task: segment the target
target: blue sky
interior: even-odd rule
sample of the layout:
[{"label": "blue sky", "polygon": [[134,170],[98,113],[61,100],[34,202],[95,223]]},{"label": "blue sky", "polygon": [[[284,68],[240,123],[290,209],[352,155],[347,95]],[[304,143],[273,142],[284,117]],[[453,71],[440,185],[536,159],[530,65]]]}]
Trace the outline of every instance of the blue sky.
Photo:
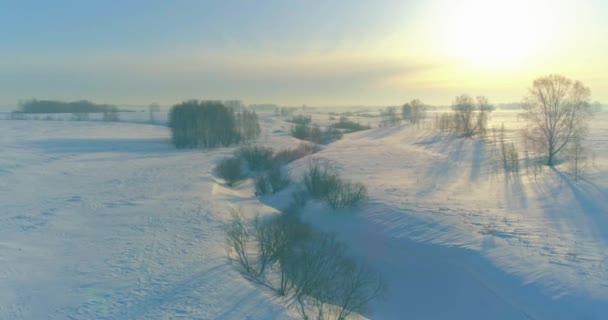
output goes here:
[{"label": "blue sky", "polygon": [[[606,98],[607,78],[595,70],[608,66],[600,53],[589,53],[606,47],[608,16],[607,4],[598,0],[557,2],[563,9],[554,14],[538,13],[549,23],[570,14],[579,22],[574,31],[557,32],[556,27],[521,42],[528,32],[498,26],[486,28],[493,32],[479,33],[476,25],[470,25],[482,15],[489,17],[487,21],[517,21],[522,10],[514,5],[499,11],[485,6],[481,0],[449,1],[244,1],[64,1],[0,1],[0,105],[14,105],[19,99],[42,98],[69,100],[84,98],[102,102],[134,104],[147,104],[155,101],[168,104],[191,98],[228,99],[235,98],[254,103],[271,102],[282,104],[338,105],[369,104],[373,105],[396,104],[418,97],[430,103],[448,104],[453,96],[463,92],[488,95],[490,99],[505,101],[518,100],[534,77],[550,72],[558,72],[582,80],[593,89],[597,99]],[[570,52],[552,60],[538,58],[558,48],[547,35],[559,35],[564,42],[575,39],[587,53]],[[496,55],[494,51],[474,47],[487,42],[506,54]],[[493,7],[507,2],[489,0]],[[497,39],[512,37],[512,43]],[[522,56],[534,51],[536,56]],[[501,12],[514,15],[504,17]],[[466,48],[457,47],[466,42]]]}]

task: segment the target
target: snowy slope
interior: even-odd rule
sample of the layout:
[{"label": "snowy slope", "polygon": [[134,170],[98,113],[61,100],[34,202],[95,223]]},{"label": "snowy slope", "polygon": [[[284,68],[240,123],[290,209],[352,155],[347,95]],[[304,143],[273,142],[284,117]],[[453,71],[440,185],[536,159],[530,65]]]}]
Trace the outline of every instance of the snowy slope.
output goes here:
[{"label": "snowy slope", "polygon": [[[343,176],[366,183],[370,192],[370,201],[356,212],[333,214],[323,207],[309,208],[309,217],[319,225],[340,233],[359,254],[376,263],[389,278],[394,290],[388,302],[380,305],[375,314],[378,318],[398,319],[404,311],[418,319],[472,319],[604,319],[608,317],[608,195],[606,170],[608,143],[601,140],[605,131],[601,119],[596,121],[590,138],[596,147],[596,165],[581,182],[575,182],[563,171],[568,168],[562,166],[556,171],[545,168],[535,176],[522,169],[520,175],[505,174],[492,158],[492,146],[481,140],[461,139],[427,130],[405,127],[381,128],[349,135],[314,156],[326,158],[335,164]],[[300,162],[293,165],[293,172],[302,172],[306,164]]]},{"label": "snowy slope", "polygon": [[[255,199],[250,182],[229,190],[215,181],[211,173],[215,162],[232,152],[233,148],[205,151],[177,151],[170,146],[168,128],[144,124],[59,121],[0,121],[0,274],[0,319],[286,319],[298,317],[267,292],[248,283],[226,262],[222,225],[230,218],[229,209],[238,206],[251,215],[275,211],[264,204],[284,204],[290,190],[267,199]],[[595,121],[591,136],[596,150],[596,164],[585,181],[574,183],[561,171],[545,170],[537,175],[505,176],[490,159],[490,146],[481,141],[463,140],[426,130],[407,127],[382,128],[351,134],[314,155],[334,161],[343,176],[367,184],[371,199],[358,209],[334,213],[321,204],[311,203],[305,210],[306,218],[322,228],[337,232],[356,254],[370,262],[389,282],[389,297],[375,303],[370,319],[606,319],[608,314],[608,193],[608,141],[604,141],[608,128],[607,116]],[[287,134],[291,124],[265,115],[260,119],[265,129],[260,142],[278,149],[298,143]],[[288,166],[294,178],[305,169],[307,159],[302,159]],[[501,120],[514,118],[508,113]]]},{"label": "snowy slope", "polygon": [[[175,151],[169,144],[167,127],[114,123],[2,121],[0,125],[0,200],[3,205],[0,214],[0,319],[247,319],[289,318],[282,307],[242,278],[226,261],[222,230],[222,225],[229,217],[230,197],[215,185],[210,173],[215,161],[232,150],[204,152]],[[251,191],[245,190],[246,195],[251,199]]]}]

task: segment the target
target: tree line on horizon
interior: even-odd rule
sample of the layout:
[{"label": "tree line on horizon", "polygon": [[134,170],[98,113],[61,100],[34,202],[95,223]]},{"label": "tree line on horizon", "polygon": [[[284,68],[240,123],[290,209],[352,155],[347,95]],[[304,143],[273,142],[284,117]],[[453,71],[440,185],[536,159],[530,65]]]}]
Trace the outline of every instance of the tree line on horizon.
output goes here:
[{"label": "tree line on horizon", "polygon": [[68,102],[53,100],[42,100],[32,99],[30,100],[26,100],[19,103],[19,112],[24,113],[94,113],[115,112],[119,111],[117,106],[106,104],[98,104],[87,100],[83,100]]}]

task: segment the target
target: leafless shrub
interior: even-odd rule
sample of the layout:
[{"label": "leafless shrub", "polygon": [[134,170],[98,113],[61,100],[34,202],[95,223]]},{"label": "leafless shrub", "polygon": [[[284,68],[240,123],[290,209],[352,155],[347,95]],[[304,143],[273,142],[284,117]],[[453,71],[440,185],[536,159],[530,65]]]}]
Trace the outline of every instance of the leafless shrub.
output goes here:
[{"label": "leafless shrub", "polygon": [[235,155],[239,157],[245,161],[251,171],[260,171],[267,170],[272,167],[274,163],[273,158],[273,149],[268,147],[259,146],[255,145],[256,146],[243,146],[237,151]]},{"label": "leafless shrub", "polygon": [[452,105],[452,108],[455,113],[453,119],[456,132],[461,134],[465,137],[471,137],[478,134],[483,136],[486,132],[487,122],[489,118],[489,114],[493,109],[493,108],[485,97],[479,96],[475,99],[467,95],[463,95],[456,97]]},{"label": "leafless shrub", "polygon": [[347,254],[347,248],[332,235],[314,231],[307,242],[300,243],[285,262],[289,278],[293,281],[293,294],[298,304],[298,311],[304,319],[344,319],[353,312],[360,313],[365,312],[370,301],[378,297],[383,293],[384,285],[378,274],[366,266],[358,263]]},{"label": "leafless shrub", "polygon": [[274,155],[274,161],[283,164],[287,164],[304,157],[316,153],[322,149],[316,144],[312,143],[299,143],[295,148],[289,149],[285,149],[278,152]]},{"label": "leafless shrub", "polygon": [[232,157],[230,158],[226,158],[220,161],[215,170],[218,175],[225,180],[226,184],[231,187],[244,178],[242,171],[242,162],[240,158],[236,157]]},{"label": "leafless shrub", "polygon": [[387,107],[386,109],[382,110],[380,110],[380,115],[381,113],[382,120],[380,124],[381,127],[388,127],[397,125],[400,123],[400,119],[398,115],[395,107]]},{"label": "leafless shrub", "polygon": [[292,205],[296,208],[303,208],[306,204],[308,200],[309,196],[308,192],[305,190],[301,190],[301,189],[292,193]]},{"label": "leafless shrub", "polygon": [[260,175],[255,178],[255,194],[258,195],[274,194],[282,190],[290,184],[291,180],[288,175],[284,174],[281,166],[276,162],[273,166],[264,173]]},{"label": "leafless shrub", "polygon": [[256,218],[251,226],[246,225],[238,214],[234,214],[233,220],[227,227],[226,234],[230,261],[235,262],[246,279],[266,287],[285,299],[296,302],[298,311],[304,319],[344,319],[352,313],[361,313],[366,311],[370,301],[381,296],[384,292],[385,286],[379,275],[367,266],[358,262],[348,254],[346,246],[338,241],[333,235],[313,230],[310,226],[300,221],[296,215],[284,213],[266,220]]},{"label": "leafless shrub", "polygon": [[241,269],[240,271],[246,274],[255,274],[253,263],[250,258],[251,246],[251,234],[249,229],[238,211],[232,211],[232,220],[226,227],[225,233],[226,235],[226,241],[229,249],[228,256],[229,261],[235,262]]},{"label": "leafless shrub", "polygon": [[360,183],[355,183],[346,181],[340,181],[335,187],[330,190],[326,197],[327,201],[333,209],[338,209],[353,206],[364,200],[367,196],[367,191],[366,186]]},{"label": "leafless shrub", "polygon": [[416,124],[423,120],[426,116],[426,107],[419,99],[415,99],[407,103],[402,106],[402,118],[407,121],[408,121],[412,124]]},{"label": "leafless shrub", "polygon": [[320,199],[326,197],[330,192],[334,188],[340,183],[340,178],[332,165],[328,162],[317,159],[311,159],[308,164],[308,168],[304,175],[302,180],[304,185],[313,199]]}]

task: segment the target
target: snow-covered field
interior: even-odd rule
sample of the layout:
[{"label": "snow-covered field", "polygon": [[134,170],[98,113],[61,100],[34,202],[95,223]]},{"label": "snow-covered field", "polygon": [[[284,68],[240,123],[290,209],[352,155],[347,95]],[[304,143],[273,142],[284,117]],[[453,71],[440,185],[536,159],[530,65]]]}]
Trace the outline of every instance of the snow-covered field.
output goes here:
[{"label": "snow-covered field", "polygon": [[[227,263],[222,225],[230,219],[229,208],[238,206],[251,215],[276,211],[266,204],[281,204],[289,190],[264,199],[255,198],[250,182],[229,190],[212,178],[213,165],[235,148],[206,151],[176,151],[169,143],[169,130],[163,126],[140,123],[119,123],[32,120],[0,122],[0,319],[297,319],[297,313],[286,309],[283,302],[245,280]],[[478,140],[463,140],[429,130],[408,127],[378,128],[348,135],[313,156],[326,158],[335,163],[343,177],[367,184],[370,200],[355,210],[335,212],[315,202],[305,208],[305,218],[319,227],[335,232],[356,253],[383,274],[390,286],[386,299],[375,302],[368,319],[608,319],[608,139],[608,114],[604,111],[593,120],[590,138],[595,154],[594,164],[580,182],[572,181],[566,164],[532,174],[509,175],[496,169],[489,144]],[[272,117],[262,116],[262,143],[278,149],[295,145],[297,141],[285,134],[291,125]],[[514,112],[495,112],[493,124],[504,123],[515,140],[514,128],[520,126]],[[291,175],[297,178],[306,167],[307,158],[290,164]],[[314,114],[313,121],[328,124],[328,115]]]}]

